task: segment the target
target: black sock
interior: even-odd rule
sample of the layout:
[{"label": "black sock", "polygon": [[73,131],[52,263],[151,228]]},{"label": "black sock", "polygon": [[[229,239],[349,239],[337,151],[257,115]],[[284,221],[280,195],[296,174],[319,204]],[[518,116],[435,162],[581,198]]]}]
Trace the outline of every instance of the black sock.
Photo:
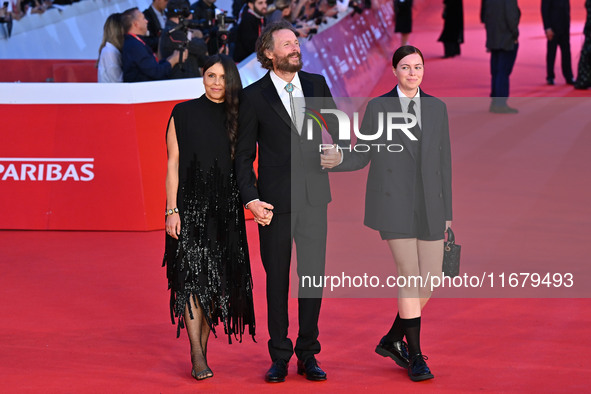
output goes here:
[{"label": "black sock", "polygon": [[399,315],[398,313],[393,324],[391,328],[387,334],[386,335],[387,340],[391,342],[400,341],[403,339],[404,335],[404,329],[402,324],[402,320]]},{"label": "black sock", "polygon": [[412,356],[417,354],[421,354],[420,343],[420,338],[421,316],[416,318],[408,319],[401,319],[402,324],[407,341],[408,345],[409,355]]}]

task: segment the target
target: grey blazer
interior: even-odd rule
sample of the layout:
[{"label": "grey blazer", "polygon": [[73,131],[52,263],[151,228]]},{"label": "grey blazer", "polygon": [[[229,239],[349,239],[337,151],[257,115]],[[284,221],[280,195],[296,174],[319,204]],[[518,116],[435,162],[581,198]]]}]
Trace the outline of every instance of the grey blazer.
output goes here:
[{"label": "grey blazer", "polygon": [[[374,230],[401,233],[409,233],[414,219],[415,191],[417,164],[417,158],[412,145],[418,142],[410,140],[401,130],[394,130],[390,141],[386,140],[385,131],[379,139],[370,143],[387,145],[400,144],[404,149],[400,152],[389,152],[385,149],[372,149],[367,152],[345,151],[343,162],[331,171],[351,171],[361,169],[371,162],[367,180],[364,224]],[[440,100],[421,91],[421,118],[422,126],[421,165],[427,221],[430,233],[445,232],[445,220],[452,220],[451,158],[448,117],[446,105]],[[360,130],[365,134],[373,134],[377,129],[377,114],[381,112],[401,112],[396,86],[392,91],[368,102]]]},{"label": "grey blazer", "polygon": [[486,41],[486,48],[490,50],[501,50],[510,51],[514,49],[515,43],[518,39],[519,35],[518,25],[520,19],[521,13],[516,0],[482,0],[481,9],[481,20],[485,25],[487,38]]}]

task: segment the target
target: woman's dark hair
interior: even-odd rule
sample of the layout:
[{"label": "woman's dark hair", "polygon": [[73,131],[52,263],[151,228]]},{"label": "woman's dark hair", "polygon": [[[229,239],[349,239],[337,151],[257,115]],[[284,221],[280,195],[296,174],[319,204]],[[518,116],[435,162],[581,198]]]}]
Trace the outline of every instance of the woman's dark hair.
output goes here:
[{"label": "woman's dark hair", "polygon": [[235,63],[229,56],[217,54],[207,58],[203,67],[203,75],[205,76],[206,71],[214,65],[219,63],[223,66],[225,77],[225,95],[224,99],[226,115],[226,128],[230,141],[232,159],[234,159],[238,128],[239,99],[240,93],[242,89],[242,85],[239,73]]},{"label": "woman's dark hair", "polygon": [[274,47],[273,33],[280,30],[290,30],[297,36],[295,29],[290,23],[283,19],[281,20],[267,25],[263,30],[256,42],[255,47],[257,58],[263,68],[270,70],[273,69],[273,64],[271,59],[267,58],[265,51],[267,50],[272,51]]},{"label": "woman's dark hair", "polygon": [[405,45],[398,48],[393,55],[392,60],[392,67],[396,68],[399,62],[405,57],[412,54],[418,54],[423,62],[424,64],[424,58],[420,50],[417,48],[413,46],[409,45]]}]

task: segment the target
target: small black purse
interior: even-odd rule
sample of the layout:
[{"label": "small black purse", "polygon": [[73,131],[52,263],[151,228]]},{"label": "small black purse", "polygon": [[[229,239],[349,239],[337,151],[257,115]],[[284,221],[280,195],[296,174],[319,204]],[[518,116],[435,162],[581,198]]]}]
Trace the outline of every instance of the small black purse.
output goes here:
[{"label": "small black purse", "polygon": [[444,242],[444,255],[443,260],[442,271],[445,276],[451,277],[455,277],[459,275],[460,258],[461,246],[455,243],[455,236],[450,226],[447,230],[447,241]]}]

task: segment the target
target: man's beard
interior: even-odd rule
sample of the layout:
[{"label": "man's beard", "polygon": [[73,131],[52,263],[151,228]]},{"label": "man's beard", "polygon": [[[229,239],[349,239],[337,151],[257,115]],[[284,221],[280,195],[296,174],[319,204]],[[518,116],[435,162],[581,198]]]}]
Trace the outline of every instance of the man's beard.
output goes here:
[{"label": "man's beard", "polygon": [[291,54],[283,57],[278,57],[275,67],[277,70],[287,72],[297,72],[301,70],[303,65],[301,58],[301,53],[296,53],[298,60],[298,64],[292,64],[289,59],[294,56],[294,53]]}]

